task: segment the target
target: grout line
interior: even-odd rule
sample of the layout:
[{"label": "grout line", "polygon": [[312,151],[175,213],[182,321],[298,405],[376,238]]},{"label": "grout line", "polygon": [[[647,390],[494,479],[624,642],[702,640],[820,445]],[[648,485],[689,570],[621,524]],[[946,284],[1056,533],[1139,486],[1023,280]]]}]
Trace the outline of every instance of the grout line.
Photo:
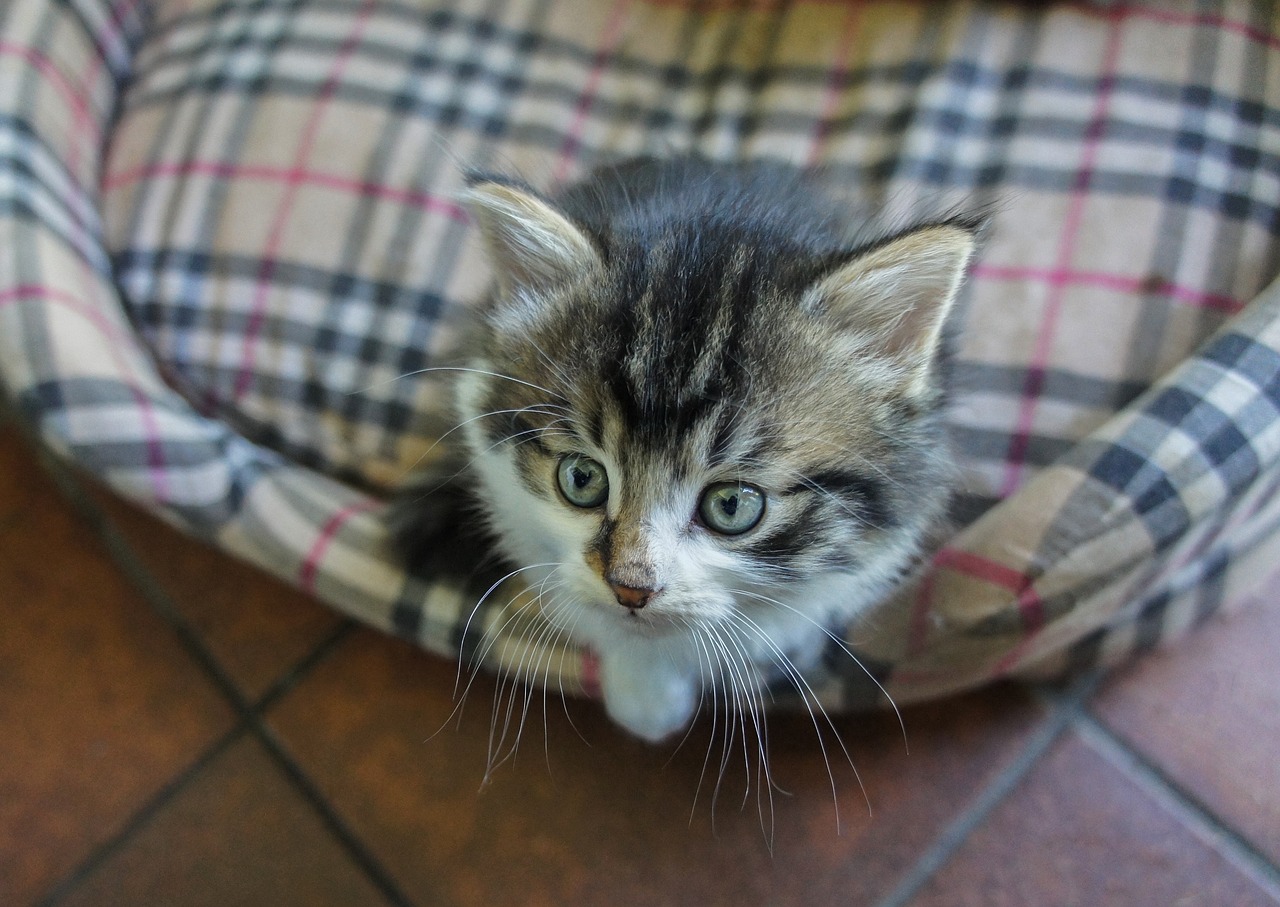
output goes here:
[{"label": "grout line", "polygon": [[1156,763],[1130,745],[1094,716],[1083,710],[1076,718],[1074,728],[1092,749],[1125,774],[1190,832],[1220,855],[1272,898],[1280,903],[1280,868],[1250,841],[1169,775]]},{"label": "grout line", "polygon": [[253,727],[257,738],[273,757],[296,789],[314,809],[329,832],[338,840],[358,866],[389,902],[397,907],[413,907],[413,902],[400,888],[394,878],[336,810],[324,793],[292,756],[272,728],[258,720]]},{"label": "grout line", "polygon": [[118,831],[96,846],[82,862],[75,867],[42,898],[35,902],[37,907],[52,907],[66,898],[114,855],[123,849],[130,839],[145,826],[185,788],[195,780],[207,767],[248,732],[248,722],[240,721],[213,743],[188,766],[177,773],[131,816]]},{"label": "grout line", "polygon": [[253,707],[253,711],[261,718],[271,708],[296,687],[319,663],[323,661],[345,641],[355,630],[355,622],[349,618],[343,618],[335,628],[310,651],[279,677],[259,696]]},{"label": "grout line", "polygon": [[1015,757],[935,838],[933,842],[901,877],[895,887],[876,903],[876,907],[905,907],[955,854],[970,836],[1017,788],[1056,741],[1071,728],[1076,718],[1083,710],[1084,704],[1100,685],[1103,672],[1092,672],[1079,678],[1062,694],[1049,697],[1051,711],[1044,725],[1035,732]]},{"label": "grout line", "polygon": [[[105,546],[108,556],[147,603],[176,634],[182,647],[191,655],[237,712],[239,719],[232,733],[249,732],[267,749],[281,769],[368,878],[387,900],[399,907],[411,907],[412,903],[390,874],[347,825],[265,724],[259,710],[283,696],[303,675],[346,637],[350,622],[345,622],[279,680],[256,705],[250,701],[204,642],[198,632],[174,604],[164,586],[155,579],[121,533],[87,495],[71,468],[52,455],[19,418],[17,425],[66,500]],[[169,799],[194,777],[185,772],[161,789]],[[110,853],[93,853],[82,869],[96,867]],[[148,810],[141,820],[128,824],[129,834],[152,814]],[[124,843],[126,835],[110,845],[113,851]],[[59,898],[66,895],[66,881],[59,886]],[[77,871],[75,881],[84,877]]]}]

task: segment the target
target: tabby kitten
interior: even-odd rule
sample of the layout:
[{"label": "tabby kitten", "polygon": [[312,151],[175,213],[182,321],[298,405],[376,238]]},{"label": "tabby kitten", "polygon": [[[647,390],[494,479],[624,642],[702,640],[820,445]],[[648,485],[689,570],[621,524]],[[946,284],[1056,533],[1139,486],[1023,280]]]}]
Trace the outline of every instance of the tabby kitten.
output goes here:
[{"label": "tabby kitten", "polygon": [[938,355],[947,319],[975,245],[976,221],[948,218],[863,242],[848,214],[793,170],[770,166],[731,167],[690,160],[640,161],[603,169],[552,199],[502,177],[472,176],[463,198],[481,233],[496,279],[469,365],[455,391],[473,493],[502,555],[521,569],[545,616],[598,656],[605,708],[618,725],[651,742],[684,729],[703,700],[758,706],[762,685],[813,663],[830,634],[889,591],[944,513],[950,469],[939,410]]}]

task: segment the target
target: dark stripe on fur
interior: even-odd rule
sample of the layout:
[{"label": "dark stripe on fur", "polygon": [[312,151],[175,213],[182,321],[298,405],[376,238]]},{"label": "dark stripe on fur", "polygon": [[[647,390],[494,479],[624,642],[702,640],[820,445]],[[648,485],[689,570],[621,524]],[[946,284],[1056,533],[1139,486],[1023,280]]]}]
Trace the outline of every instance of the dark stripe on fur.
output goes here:
[{"label": "dark stripe on fur", "polygon": [[803,510],[795,517],[782,523],[774,525],[746,546],[746,554],[775,568],[790,569],[813,565],[815,555],[827,536],[826,528],[819,519],[824,504],[816,499],[807,503]]},{"label": "dark stripe on fur", "polygon": [[751,239],[735,230],[694,223],[666,232],[656,244],[661,252],[626,256],[610,295],[621,301],[608,313],[605,335],[614,348],[602,358],[606,368],[605,383],[619,405],[630,435],[638,442],[655,447],[686,436],[727,401],[735,400],[746,383],[743,345],[761,298],[767,295],[768,270],[755,254],[742,254]]},{"label": "dark stripe on fur", "polygon": [[856,472],[831,469],[808,474],[805,482],[797,483],[787,490],[788,494],[819,490],[837,499],[853,512],[866,528],[881,530],[897,527],[898,522],[889,505],[886,484],[882,481]]}]

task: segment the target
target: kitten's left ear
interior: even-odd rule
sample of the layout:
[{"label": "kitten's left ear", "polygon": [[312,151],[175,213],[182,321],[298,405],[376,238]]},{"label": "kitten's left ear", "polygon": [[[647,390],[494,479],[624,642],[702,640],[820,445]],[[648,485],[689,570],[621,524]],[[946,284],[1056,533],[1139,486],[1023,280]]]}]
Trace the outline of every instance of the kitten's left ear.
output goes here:
[{"label": "kitten's left ear", "polygon": [[931,367],[942,341],[942,331],[976,246],[976,227],[955,222],[925,226],[894,238],[853,257],[817,281],[806,294],[807,305],[834,318],[841,327],[861,337],[904,369],[907,394],[917,395],[927,391]]},{"label": "kitten's left ear", "polygon": [[600,259],[595,246],[582,230],[550,204],[524,188],[501,180],[476,176],[470,179],[461,200],[476,221],[483,238],[504,297],[510,298],[511,292],[517,289],[544,290],[598,267]]}]

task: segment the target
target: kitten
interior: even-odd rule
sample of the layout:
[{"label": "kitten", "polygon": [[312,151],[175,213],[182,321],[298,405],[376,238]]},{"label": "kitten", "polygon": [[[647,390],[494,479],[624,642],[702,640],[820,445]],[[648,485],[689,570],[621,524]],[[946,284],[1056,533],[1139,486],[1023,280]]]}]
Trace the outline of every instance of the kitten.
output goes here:
[{"label": "kitten", "polygon": [[975,246],[978,219],[946,218],[862,243],[849,215],[801,174],[780,166],[728,166],[688,159],[635,162],[603,169],[551,199],[505,177],[471,176],[463,201],[476,221],[496,277],[470,361],[455,385],[468,482],[499,551],[536,591],[543,615],[599,657],[604,705],[614,721],[645,740],[659,741],[684,729],[704,700],[758,708],[763,685],[784,675],[800,686],[797,672],[816,660],[830,634],[891,590],[945,512],[951,470],[940,416],[939,355],[946,322]]}]

